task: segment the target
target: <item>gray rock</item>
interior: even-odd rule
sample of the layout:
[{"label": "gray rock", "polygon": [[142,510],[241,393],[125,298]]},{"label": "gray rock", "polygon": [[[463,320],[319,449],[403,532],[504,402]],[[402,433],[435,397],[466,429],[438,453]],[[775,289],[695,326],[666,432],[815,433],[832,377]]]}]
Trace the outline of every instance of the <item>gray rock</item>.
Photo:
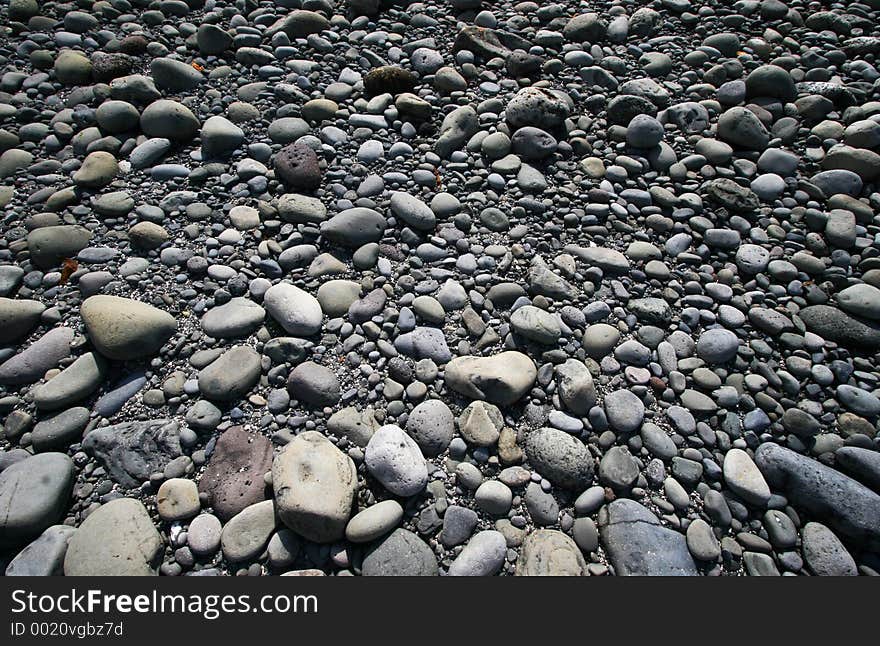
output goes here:
[{"label": "gray rock", "polygon": [[0,344],[10,344],[18,341],[30,334],[39,323],[41,315],[46,308],[43,304],[33,300],[16,300],[5,298],[0,298]]},{"label": "gray rock", "polygon": [[802,550],[805,563],[816,576],[858,576],[858,571],[855,561],[834,533],[824,525],[811,521],[804,526],[802,534]]},{"label": "gray rock", "polygon": [[87,246],[92,236],[90,231],[79,225],[42,226],[30,232],[27,237],[27,248],[32,261],[40,269],[55,269],[59,268],[64,258],[73,258],[80,251]]},{"label": "gray rock", "polygon": [[248,298],[234,297],[228,302],[209,310],[201,319],[202,330],[208,335],[214,338],[237,338],[249,335],[257,330],[264,322],[266,311],[259,305]]},{"label": "gray rock", "polygon": [[23,549],[10,561],[5,571],[5,576],[63,576],[63,566],[69,540],[77,528],[64,525],[53,525],[45,530],[42,534]]},{"label": "gray rock", "polygon": [[431,548],[415,534],[402,528],[398,528],[380,542],[370,548],[363,560],[362,571],[362,576],[436,576],[438,572],[437,560]]},{"label": "gray rock", "polygon": [[327,367],[309,361],[298,365],[290,374],[287,385],[287,389],[291,397],[313,407],[319,407],[332,406],[338,402],[341,396],[339,380],[333,372]]},{"label": "gray rock", "polygon": [[581,441],[562,431],[551,428],[540,428],[529,433],[526,439],[525,450],[529,461],[534,469],[554,484],[563,488],[581,491],[591,485],[594,468],[594,461],[588,449]]},{"label": "gray rock", "polygon": [[345,533],[346,539],[354,543],[367,543],[378,539],[392,531],[402,520],[404,511],[400,504],[393,500],[385,500],[368,507],[351,518],[346,527]]},{"label": "gray rock", "polygon": [[395,191],[391,193],[390,205],[391,211],[395,216],[414,228],[423,231],[432,231],[436,226],[436,217],[430,207],[421,200],[414,196],[400,191]]},{"label": "gray rock", "polygon": [[275,458],[272,468],[272,479],[278,516],[288,527],[308,540],[321,543],[336,541],[343,537],[353,508],[358,486],[357,470],[353,462],[320,433],[313,431],[307,431],[294,438]]},{"label": "gray rock", "polygon": [[606,395],[603,402],[608,422],[612,429],[620,433],[633,433],[639,429],[644,418],[645,408],[640,398],[629,390],[617,390]]},{"label": "gray rock", "polygon": [[880,545],[880,496],[855,480],[819,462],[773,443],[765,443],[758,448],[755,455],[756,464],[771,485],[783,491],[791,502],[800,506],[814,517],[826,521],[828,525],[854,542],[875,549]]},{"label": "gray rock", "polygon": [[471,538],[450,566],[448,572],[448,576],[490,576],[496,574],[504,564],[507,553],[507,547],[505,537],[499,531],[487,530],[478,533]]},{"label": "gray rock", "polygon": [[199,130],[199,122],[195,115],[185,106],[175,101],[160,99],[149,104],[141,113],[140,122],[141,130],[149,137],[165,139],[176,141],[188,141],[195,137]]},{"label": "gray rock", "polygon": [[248,506],[230,520],[223,528],[220,538],[221,547],[223,554],[229,561],[236,562],[250,561],[259,556],[266,546],[276,527],[275,503],[271,500],[267,500]]},{"label": "gray rock", "polygon": [[448,386],[455,391],[472,399],[485,400],[503,407],[519,400],[533,385],[537,376],[537,370],[531,359],[522,353],[511,351],[507,351],[488,357],[467,356],[454,358],[445,367],[445,379]]},{"label": "gray rock", "polygon": [[649,510],[633,500],[618,499],[601,508],[599,515],[600,538],[616,574],[620,576],[696,576],[698,572],[687,546],[685,536],[661,525],[659,519]]},{"label": "gray rock", "polygon": [[521,555],[517,562],[516,576],[587,576],[587,566],[578,546],[573,540],[560,531],[544,529],[539,529],[528,535],[523,543]]},{"label": "gray rock", "polygon": [[227,350],[211,363],[200,371],[198,375],[198,382],[199,390],[202,396],[212,401],[227,402],[239,400],[251,390],[258,382],[261,372],[261,364],[260,355],[249,346],[238,345]]},{"label": "gray rock", "polygon": [[106,364],[100,356],[90,352],[83,355],[54,377],[47,382],[37,386],[32,390],[35,405],[42,411],[53,411],[70,406],[85,399],[99,388],[106,376]]},{"label": "gray rock", "polygon": [[82,443],[83,450],[97,459],[104,467],[113,481],[125,488],[135,488],[147,481],[153,473],[163,471],[168,462],[182,455],[178,433],[179,429],[177,422],[164,419],[126,422],[94,429],[86,435]]},{"label": "gray rock", "polygon": [[426,457],[434,457],[444,452],[450,444],[455,430],[453,413],[445,403],[438,399],[430,399],[417,405],[411,412],[406,423],[406,431],[414,440]]},{"label": "gray rock", "polygon": [[377,242],[384,236],[386,225],[386,219],[373,209],[361,207],[354,207],[340,212],[321,224],[321,234],[332,242],[347,247],[359,247],[370,242]]},{"label": "gray rock", "polygon": [[367,470],[392,494],[403,497],[413,496],[423,490],[427,483],[428,475],[427,466],[418,444],[398,426],[386,425],[377,430],[372,436],[364,452]]},{"label": "gray rock", "polygon": [[64,562],[64,576],[145,576],[157,574],[156,568],[161,560],[163,544],[162,538],[156,530],[144,506],[140,501],[130,498],[118,498],[102,505],[88,516],[70,539]]},{"label": "gray rock", "polygon": [[140,301],[108,295],[96,295],[85,300],[79,310],[90,339],[100,353],[109,359],[126,360],[154,356],[176,330],[177,322],[170,314]]},{"label": "gray rock", "polygon": [[264,294],[263,305],[271,317],[288,333],[295,336],[310,336],[320,331],[323,315],[320,304],[316,298],[307,292],[289,283],[278,283],[269,288]]},{"label": "gray rock", "polygon": [[0,475],[0,548],[12,548],[26,544],[63,517],[71,494],[74,480],[73,462],[64,453],[43,453],[17,462],[5,468]]},{"label": "gray rock", "polygon": [[532,126],[547,130],[551,130],[561,125],[568,116],[570,111],[569,104],[554,93],[544,88],[527,87],[520,90],[505,107],[505,112],[508,123],[515,128],[527,126]]},{"label": "gray rock", "polygon": [[448,158],[455,150],[460,150],[467,140],[479,130],[479,121],[477,113],[472,106],[461,106],[446,115],[441,125],[439,134],[433,150],[442,158]]},{"label": "gray rock", "polygon": [[812,305],[802,309],[798,314],[808,330],[828,340],[833,341],[847,347],[874,349],[880,348],[880,327],[870,326],[849,316],[845,313],[838,309],[827,305]]},{"label": "gray rock", "polygon": [[20,353],[15,355],[0,365],[0,384],[9,385],[32,383],[38,380],[50,369],[69,356],[71,351],[70,345],[74,338],[74,333],[72,329],[67,327],[59,327],[51,330],[46,333]]}]

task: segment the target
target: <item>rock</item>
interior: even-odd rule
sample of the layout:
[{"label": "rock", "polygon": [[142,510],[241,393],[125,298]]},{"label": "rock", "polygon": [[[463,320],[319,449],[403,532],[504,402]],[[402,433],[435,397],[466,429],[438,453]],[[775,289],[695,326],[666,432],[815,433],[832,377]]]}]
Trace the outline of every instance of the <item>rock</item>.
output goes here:
[{"label": "rock", "polygon": [[126,422],[94,429],[86,435],[82,443],[83,450],[97,459],[107,471],[113,481],[128,489],[138,487],[150,478],[151,474],[163,471],[168,462],[182,455],[178,433],[179,429],[177,422],[164,419]]},{"label": "rock", "polygon": [[32,392],[35,405],[42,411],[55,411],[69,406],[85,399],[97,390],[106,377],[107,371],[106,363],[97,355],[93,353],[85,353],[57,375],[48,381],[34,388]]},{"label": "rock", "polygon": [[808,330],[827,340],[836,342],[846,347],[863,347],[869,349],[875,349],[880,348],[880,328],[868,325],[849,316],[845,313],[838,309],[827,305],[812,305],[801,309],[798,315]]},{"label": "rock", "polygon": [[424,456],[431,458],[441,454],[446,450],[453,438],[455,426],[453,413],[445,403],[438,399],[430,399],[417,405],[410,413],[406,423],[406,430],[420,448]]},{"label": "rock", "polygon": [[460,106],[445,116],[440,128],[440,132],[433,150],[442,158],[448,158],[455,150],[460,150],[467,140],[479,130],[479,122],[477,114],[472,106]]},{"label": "rock", "polygon": [[321,234],[332,242],[343,246],[356,248],[368,243],[379,241],[385,233],[386,221],[379,213],[372,209],[361,207],[355,207],[340,212],[321,224]]},{"label": "rock", "polygon": [[0,547],[7,549],[24,545],[63,518],[72,490],[74,479],[73,463],[65,454],[50,452],[23,459],[0,471],[0,537]]},{"label": "rock", "polygon": [[506,540],[500,532],[492,530],[486,530],[478,533],[471,538],[449,567],[448,576],[490,576],[496,574],[504,564],[507,552]]},{"label": "rock", "polygon": [[179,103],[171,100],[160,99],[152,102],[142,112],[140,118],[141,130],[149,137],[169,139],[175,141],[188,141],[195,137],[199,130],[200,123],[191,110]]},{"label": "rock", "polygon": [[414,228],[423,231],[432,231],[436,226],[436,218],[433,212],[428,205],[414,196],[400,191],[396,191],[391,194],[390,207],[392,212],[395,216]]},{"label": "rock", "polygon": [[454,358],[445,367],[445,377],[447,385],[458,393],[473,399],[485,400],[500,406],[509,405],[519,400],[533,385],[537,376],[537,371],[532,360],[522,353],[511,351],[507,351],[488,357],[467,356]]},{"label": "rock", "polygon": [[307,431],[295,437],[275,458],[272,468],[272,479],[278,516],[284,524],[308,540],[321,543],[328,543],[342,538],[351,514],[358,486],[357,472],[354,463],[322,435],[314,431]]},{"label": "rock", "polygon": [[661,525],[659,519],[649,510],[633,500],[618,499],[602,507],[599,514],[600,538],[617,576],[696,576],[698,572],[687,546],[685,536]]},{"label": "rock", "polygon": [[569,358],[562,364],[556,367],[557,385],[560,398],[563,404],[572,412],[580,416],[585,416],[596,403],[596,391],[592,376],[589,370],[583,362]]},{"label": "rock", "polygon": [[85,159],[81,167],[74,174],[72,179],[76,185],[88,188],[100,188],[109,184],[117,174],[119,167],[116,158],[111,154],[104,151],[95,151],[90,153]]},{"label": "rock", "polygon": [[392,531],[402,520],[404,511],[400,504],[393,500],[385,500],[369,507],[358,513],[348,522],[345,532],[346,539],[354,543],[367,543],[378,539]]},{"label": "rock", "polygon": [[517,563],[516,576],[587,576],[587,565],[578,547],[573,540],[560,531],[544,529],[539,529],[530,534],[523,543],[521,555]]},{"label": "rock", "polygon": [[698,356],[708,363],[713,364],[723,364],[732,360],[736,355],[739,345],[739,340],[735,333],[722,328],[713,328],[702,333],[698,339],[696,348]]},{"label": "rock", "polygon": [[86,299],[79,310],[90,340],[102,355],[112,360],[128,360],[154,356],[176,331],[177,323],[173,316],[165,312],[140,301],[108,295],[95,295]]},{"label": "rock", "polygon": [[738,148],[761,151],[766,148],[770,138],[766,129],[755,114],[745,108],[737,107],[730,108],[720,115],[718,122],[718,138]]},{"label": "rock", "polygon": [[388,66],[376,67],[363,76],[364,89],[368,96],[373,97],[387,92],[396,95],[413,91],[417,82],[417,78],[412,72],[397,66]]},{"label": "rock", "polygon": [[156,569],[161,559],[163,546],[162,538],[156,530],[146,510],[140,501],[130,498],[118,498],[102,505],[88,515],[69,541],[64,563],[64,576],[145,576],[158,574]]},{"label": "rock", "polygon": [[804,526],[802,534],[802,549],[805,563],[816,576],[857,576],[858,572],[856,564],[852,557],[834,533],[822,524],[814,522],[809,522]]},{"label": "rock", "polygon": [[89,421],[89,409],[82,407],[72,407],[50,417],[43,419],[35,425],[31,433],[31,444],[35,452],[40,453],[53,450],[66,451],[71,444],[76,443],[81,439],[82,433]]},{"label": "rock", "polygon": [[23,351],[15,355],[0,365],[0,384],[11,385],[32,383],[39,380],[49,369],[54,367],[62,360],[70,356],[71,350],[70,346],[75,334],[71,328],[63,327],[57,327],[47,332]]},{"label": "rock", "polygon": [[68,543],[76,528],[63,525],[53,525],[48,528],[37,538],[20,551],[9,563],[5,571],[5,576],[63,576],[63,565]]},{"label": "rock", "polygon": [[295,191],[311,191],[320,186],[322,175],[317,156],[314,150],[303,142],[295,142],[287,145],[278,152],[273,159],[274,166],[277,177],[289,188]]},{"label": "rock", "polygon": [[632,488],[639,476],[639,467],[626,447],[616,446],[609,449],[600,461],[598,473],[600,482],[617,492],[627,492]]},{"label": "rock", "polygon": [[189,525],[187,532],[187,545],[197,557],[208,557],[212,556],[216,553],[220,546],[222,526],[217,517],[211,514],[201,514],[192,520]]},{"label": "rock", "polygon": [[41,227],[30,232],[27,237],[27,246],[32,262],[38,267],[44,269],[54,269],[59,267],[64,259],[75,257],[77,253],[87,246],[92,236],[91,232],[78,225],[58,225]]},{"label": "rock", "polygon": [[398,528],[385,538],[370,548],[364,558],[361,572],[363,576],[436,576],[438,572],[437,560],[429,546],[425,543],[415,534],[402,528]]},{"label": "rock", "polygon": [[771,492],[761,472],[757,467],[751,457],[744,451],[740,449],[733,448],[728,451],[725,457],[723,465],[723,472],[726,484],[731,490],[748,503],[760,507],[765,507],[770,498]]},{"label": "rock", "polygon": [[587,488],[592,482],[594,467],[594,461],[587,448],[581,441],[562,431],[551,428],[541,428],[530,432],[526,438],[525,451],[531,466],[552,483],[563,488],[581,491]]},{"label": "rock", "polygon": [[419,447],[414,440],[396,425],[387,425],[380,428],[372,435],[364,453],[367,470],[375,478],[392,494],[403,497],[413,496],[424,489],[427,483],[428,475],[426,463]]},{"label": "rock", "polygon": [[60,52],[55,60],[54,67],[55,76],[60,83],[67,85],[83,85],[88,83],[91,79],[92,65],[89,59],[82,53],[67,49]]},{"label": "rock", "polygon": [[245,136],[243,130],[222,116],[212,116],[206,120],[202,126],[200,134],[203,155],[209,159],[229,157],[244,142]]},{"label": "rock", "polygon": [[157,512],[160,518],[167,522],[188,519],[198,514],[201,508],[198,489],[194,481],[182,478],[172,478],[162,483],[156,495],[157,507]]},{"label": "rock", "polygon": [[206,80],[204,75],[192,66],[182,61],[169,58],[154,58],[150,66],[150,73],[158,88],[173,93],[180,93],[194,89]]},{"label": "rock", "polygon": [[551,130],[560,126],[568,116],[570,111],[568,103],[552,92],[542,88],[527,87],[520,90],[506,106],[505,112],[508,123],[515,128],[527,126],[532,126],[547,130]]},{"label": "rock", "polygon": [[262,435],[247,433],[241,426],[233,426],[219,436],[207,466],[199,481],[198,490],[206,496],[215,513],[223,520],[227,520],[239,513],[246,507],[261,501],[265,498],[265,484],[263,478],[272,468],[273,454],[271,442]]},{"label": "rock", "polygon": [[688,526],[686,534],[686,540],[688,548],[695,559],[699,561],[708,562],[715,562],[721,555],[721,547],[710,526],[706,521],[701,518],[697,518],[691,522]]},{"label": "rock", "polygon": [[198,384],[200,392],[204,397],[212,401],[226,402],[237,401],[246,395],[258,383],[261,372],[261,364],[260,355],[249,346],[238,345],[227,350],[218,358],[200,371],[198,375]]},{"label": "rock", "polygon": [[851,315],[876,321],[880,321],[880,289],[872,285],[861,283],[849,287],[841,291],[835,296],[840,308]]},{"label": "rock", "polygon": [[645,410],[644,404],[635,394],[628,390],[617,390],[606,395],[604,399],[605,412],[610,426],[616,431],[623,434],[632,433],[639,429],[644,418]]},{"label": "rock", "polygon": [[201,325],[204,332],[214,338],[238,338],[248,336],[261,327],[265,318],[266,312],[262,307],[248,298],[237,297],[224,304],[211,309],[201,318]]},{"label": "rock", "polygon": [[504,422],[503,414],[496,406],[482,401],[474,401],[465,408],[459,417],[459,430],[462,436],[469,444],[480,447],[491,447],[497,444]]},{"label": "rock", "polygon": [[762,65],[751,71],[747,76],[745,80],[746,93],[748,98],[763,97],[769,97],[778,98],[784,101],[792,101],[798,96],[794,81],[788,71],[776,65]]},{"label": "rock", "polygon": [[511,315],[510,322],[515,331],[526,338],[545,345],[552,345],[556,343],[561,335],[561,329],[557,318],[550,313],[530,305],[526,305],[519,308]]},{"label": "rock", "polygon": [[286,222],[298,224],[305,223],[318,223],[322,222],[326,219],[327,213],[326,208],[319,199],[299,194],[288,193],[281,196],[278,201],[277,207],[279,217]]},{"label": "rock", "polygon": [[320,332],[323,315],[320,304],[315,297],[301,289],[289,283],[279,283],[269,288],[264,294],[263,305],[271,317],[288,333],[295,336],[310,336]]},{"label": "rock", "polygon": [[221,548],[224,556],[231,562],[240,562],[253,560],[263,551],[276,527],[275,503],[271,500],[266,500],[248,506],[230,520],[223,528],[220,538]]},{"label": "rock", "polygon": [[7,298],[0,298],[0,344],[10,344],[18,341],[30,334],[39,323],[41,315],[46,309],[43,304],[32,300],[15,300]]},{"label": "rock", "polygon": [[827,522],[829,526],[856,543],[875,547],[880,544],[880,496],[855,480],[823,464],[778,445],[767,443],[761,445],[755,453],[755,462],[770,485],[783,491],[791,502],[801,507],[814,517]]},{"label": "rock", "polygon": [[298,365],[290,374],[287,385],[287,389],[291,397],[316,408],[335,405],[341,397],[341,391],[338,379],[332,371],[324,366],[309,361]]}]

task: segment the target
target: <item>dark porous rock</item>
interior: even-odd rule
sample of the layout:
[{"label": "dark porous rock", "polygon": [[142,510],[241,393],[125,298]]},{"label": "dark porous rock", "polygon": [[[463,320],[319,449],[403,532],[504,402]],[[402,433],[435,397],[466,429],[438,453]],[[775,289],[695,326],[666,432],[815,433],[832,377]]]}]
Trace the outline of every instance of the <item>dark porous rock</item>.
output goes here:
[{"label": "dark porous rock", "polygon": [[767,443],[760,446],[755,453],[755,462],[772,488],[782,491],[791,502],[801,507],[813,516],[826,522],[834,529],[858,544],[863,544],[873,549],[880,549],[880,496],[859,482],[822,463],[776,444]]},{"label": "dark porous rock", "polygon": [[98,428],[88,433],[82,443],[83,450],[96,458],[105,468],[113,481],[126,488],[134,488],[147,481],[152,473],[161,472],[169,461],[181,455],[178,422],[159,418],[158,420],[125,422],[107,427]]},{"label": "dark porous rock", "polygon": [[659,519],[648,509],[633,500],[618,499],[603,507],[599,514],[600,538],[617,576],[696,576],[698,572],[683,534],[662,526]]},{"label": "dark porous rock", "polygon": [[322,175],[317,155],[313,149],[304,143],[300,142],[294,142],[281,149],[274,157],[274,166],[277,177],[289,188],[295,190],[312,191],[320,186]]},{"label": "dark porous rock", "polygon": [[868,350],[875,350],[880,348],[880,327],[857,320],[838,309],[827,305],[811,305],[801,310],[798,314],[808,330],[826,339],[857,350],[861,348]]},{"label": "dark porous rock", "polygon": [[234,426],[225,431],[219,436],[206,468],[199,481],[199,491],[207,496],[216,515],[224,521],[231,519],[245,508],[266,499],[264,475],[271,471],[273,455],[271,442],[263,435],[247,433],[242,426]]},{"label": "dark porous rock", "polygon": [[371,70],[363,76],[364,91],[370,97],[385,93],[396,95],[414,91],[417,79],[413,73],[401,67],[389,65],[379,67]]}]

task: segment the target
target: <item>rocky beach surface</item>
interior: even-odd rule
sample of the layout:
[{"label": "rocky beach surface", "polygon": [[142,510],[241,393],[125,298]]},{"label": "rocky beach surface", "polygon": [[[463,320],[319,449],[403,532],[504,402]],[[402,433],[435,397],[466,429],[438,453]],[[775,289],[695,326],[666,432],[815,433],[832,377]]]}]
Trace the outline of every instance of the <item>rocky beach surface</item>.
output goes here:
[{"label": "rocky beach surface", "polygon": [[585,1],[391,0],[3,0],[0,19],[0,569],[7,575],[419,575],[434,576],[545,575],[877,575],[880,553],[880,1],[726,0]]}]

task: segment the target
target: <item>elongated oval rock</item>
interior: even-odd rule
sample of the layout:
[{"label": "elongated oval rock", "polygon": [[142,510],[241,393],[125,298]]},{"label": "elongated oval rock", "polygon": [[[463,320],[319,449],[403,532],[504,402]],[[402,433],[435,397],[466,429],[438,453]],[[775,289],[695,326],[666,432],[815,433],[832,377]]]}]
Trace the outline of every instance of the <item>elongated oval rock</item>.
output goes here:
[{"label": "elongated oval rock", "polygon": [[51,452],[29,457],[10,466],[0,472],[0,548],[10,548],[25,544],[62,518],[73,487],[74,474],[72,461],[66,454]]},{"label": "elongated oval rock", "polygon": [[356,207],[342,211],[322,223],[320,229],[322,235],[332,242],[343,246],[356,248],[370,242],[377,242],[383,237],[386,226],[386,219],[373,209],[362,207]]},{"label": "elongated oval rock", "polygon": [[94,353],[86,353],[79,358],[57,375],[45,383],[38,386],[33,389],[34,402],[38,409],[45,411],[57,410],[68,406],[84,399],[97,390],[105,377],[106,371],[106,363],[100,356]]},{"label": "elongated oval rock", "polygon": [[154,356],[176,330],[177,322],[172,315],[140,301],[109,295],[94,295],[83,301],[80,311],[89,338],[102,355],[112,360],[129,360]]},{"label": "elongated oval rock", "polygon": [[143,504],[139,501],[131,498],[120,498],[106,503],[91,513],[70,539],[64,563],[64,576],[142,576],[157,575],[156,568],[162,554],[163,542]]},{"label": "elongated oval rock", "polygon": [[307,431],[297,436],[275,457],[272,468],[272,477],[277,513],[284,524],[308,540],[320,543],[328,543],[342,538],[351,513],[357,490],[357,473],[354,462],[317,431]]},{"label": "elongated oval rock", "polygon": [[320,331],[323,314],[320,304],[316,298],[307,292],[289,283],[279,283],[269,288],[265,293],[263,303],[266,310],[273,319],[288,333],[295,336],[310,336]]},{"label": "elongated oval rock", "polygon": [[234,517],[225,525],[221,534],[221,548],[225,557],[231,561],[236,562],[251,560],[259,555],[268,542],[276,526],[276,519],[275,506],[273,500],[266,500],[247,507]]},{"label": "elongated oval rock", "polygon": [[71,349],[70,345],[74,338],[74,333],[72,329],[67,327],[57,327],[45,334],[19,354],[15,355],[0,365],[0,384],[7,385],[14,385],[32,383],[40,379],[49,369],[54,367],[62,360],[70,356]]},{"label": "elongated oval rock", "polygon": [[776,444],[766,443],[758,448],[755,454],[755,463],[771,486],[783,491],[791,502],[802,507],[814,517],[825,521],[829,526],[853,541],[873,549],[880,549],[880,496],[857,481],[817,461]]},{"label": "elongated oval rock", "polygon": [[6,344],[16,341],[26,336],[36,327],[45,308],[43,304],[35,300],[0,298],[0,344]]},{"label": "elongated oval rock", "polygon": [[385,500],[369,507],[358,513],[348,522],[345,532],[346,539],[355,543],[366,543],[377,539],[391,531],[400,523],[404,512],[402,507],[396,500]]},{"label": "elongated oval rock", "polygon": [[450,566],[448,572],[448,576],[490,576],[496,574],[502,567],[506,558],[507,550],[506,541],[503,534],[494,530],[487,530],[478,533],[471,538]]},{"label": "elongated oval rock", "polygon": [[537,370],[532,360],[526,355],[516,351],[506,351],[490,357],[467,356],[455,358],[445,366],[445,379],[448,386],[457,392],[472,399],[483,400],[502,406],[514,403],[529,391],[537,377]]},{"label": "elongated oval rock", "polygon": [[753,460],[746,452],[740,449],[733,448],[728,451],[725,457],[722,469],[725,480],[730,489],[748,503],[761,507],[765,506],[769,499],[771,494],[770,490],[763,476]]}]

